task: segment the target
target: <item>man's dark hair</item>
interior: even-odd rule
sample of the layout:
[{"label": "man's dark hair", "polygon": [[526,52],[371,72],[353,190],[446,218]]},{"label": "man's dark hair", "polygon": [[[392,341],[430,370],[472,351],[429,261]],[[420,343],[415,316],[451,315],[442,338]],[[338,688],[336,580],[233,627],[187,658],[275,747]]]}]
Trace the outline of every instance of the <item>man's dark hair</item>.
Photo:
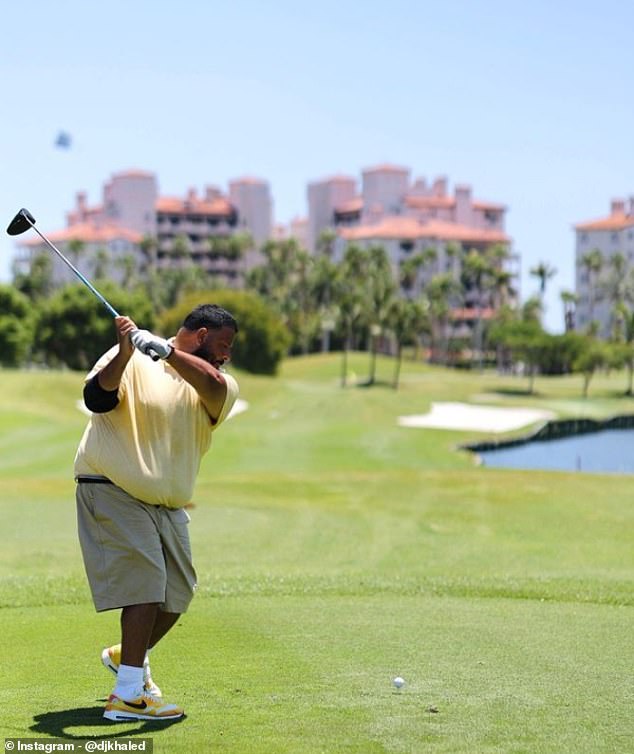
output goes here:
[{"label": "man's dark hair", "polygon": [[219,329],[226,326],[233,328],[236,333],[238,332],[238,325],[234,317],[226,310],[218,305],[210,304],[203,304],[198,306],[188,314],[183,323],[183,327],[191,331],[195,331],[203,327],[210,329]]}]

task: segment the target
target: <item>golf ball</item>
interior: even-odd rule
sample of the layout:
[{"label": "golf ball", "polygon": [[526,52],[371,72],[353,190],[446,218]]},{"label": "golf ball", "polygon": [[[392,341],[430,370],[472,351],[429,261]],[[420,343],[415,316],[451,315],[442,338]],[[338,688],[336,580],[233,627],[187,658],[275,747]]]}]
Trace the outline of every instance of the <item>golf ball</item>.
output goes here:
[{"label": "golf ball", "polygon": [[393,684],[397,689],[401,689],[405,684],[405,680],[401,677],[400,676],[393,679]]}]

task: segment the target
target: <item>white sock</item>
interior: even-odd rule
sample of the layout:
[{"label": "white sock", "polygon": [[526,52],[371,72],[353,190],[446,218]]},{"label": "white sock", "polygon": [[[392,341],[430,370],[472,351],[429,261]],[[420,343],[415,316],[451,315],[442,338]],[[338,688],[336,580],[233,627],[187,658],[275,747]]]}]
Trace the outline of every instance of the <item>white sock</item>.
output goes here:
[{"label": "white sock", "polygon": [[144,671],[143,667],[130,666],[121,664],[118,669],[116,686],[113,692],[116,696],[127,701],[131,701],[142,695],[144,690]]}]

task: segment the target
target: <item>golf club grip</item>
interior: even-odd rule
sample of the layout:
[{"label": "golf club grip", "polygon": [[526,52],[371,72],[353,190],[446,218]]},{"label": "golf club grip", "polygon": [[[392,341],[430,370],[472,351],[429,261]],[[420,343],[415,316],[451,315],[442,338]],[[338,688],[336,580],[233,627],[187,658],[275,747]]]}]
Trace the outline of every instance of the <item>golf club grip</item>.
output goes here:
[{"label": "golf club grip", "polygon": [[152,359],[153,361],[157,361],[161,358],[160,357],[154,350],[150,349],[149,348],[148,354]]}]

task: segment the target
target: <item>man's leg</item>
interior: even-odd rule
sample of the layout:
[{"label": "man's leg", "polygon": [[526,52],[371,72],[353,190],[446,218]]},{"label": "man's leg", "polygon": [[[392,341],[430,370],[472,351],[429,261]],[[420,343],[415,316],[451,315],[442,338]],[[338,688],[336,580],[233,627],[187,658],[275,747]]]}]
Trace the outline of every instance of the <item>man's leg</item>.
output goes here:
[{"label": "man's leg", "polygon": [[[151,644],[151,640],[159,611],[157,603],[144,604],[127,606],[122,609],[121,618],[121,663],[128,666],[143,667],[146,651]],[[165,629],[164,633],[169,629]]]},{"label": "man's leg", "polygon": [[177,622],[181,614],[168,612],[158,609],[156,615],[152,632],[150,638],[148,648],[153,648]]}]

